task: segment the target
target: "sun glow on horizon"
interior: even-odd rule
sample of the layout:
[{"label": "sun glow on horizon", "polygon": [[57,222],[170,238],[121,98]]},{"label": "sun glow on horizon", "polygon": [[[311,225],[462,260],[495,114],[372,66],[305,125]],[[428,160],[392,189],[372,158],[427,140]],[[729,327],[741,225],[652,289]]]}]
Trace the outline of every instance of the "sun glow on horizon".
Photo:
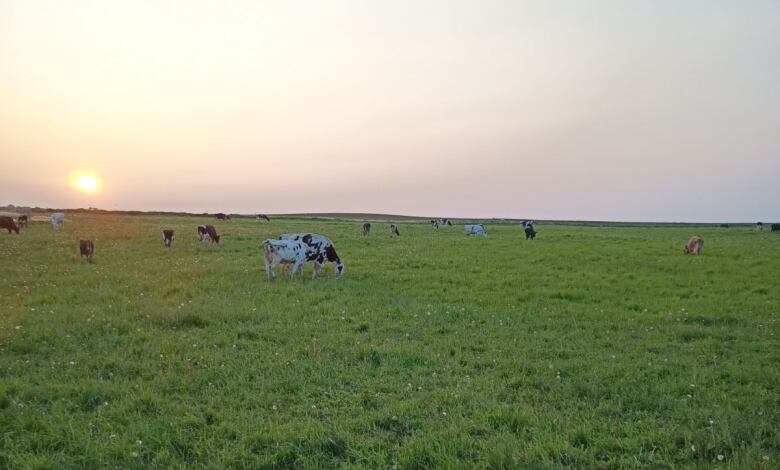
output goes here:
[{"label": "sun glow on horizon", "polygon": [[99,179],[94,174],[83,172],[73,173],[71,177],[71,187],[79,191],[87,193],[96,193],[100,188],[101,184]]}]

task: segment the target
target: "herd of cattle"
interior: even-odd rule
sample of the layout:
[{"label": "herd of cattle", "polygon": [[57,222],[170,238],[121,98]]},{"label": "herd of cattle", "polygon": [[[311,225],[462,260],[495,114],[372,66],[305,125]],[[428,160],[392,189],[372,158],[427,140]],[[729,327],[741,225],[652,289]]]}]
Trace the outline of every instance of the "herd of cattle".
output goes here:
[{"label": "herd of cattle", "polygon": [[[336,276],[343,276],[345,268],[344,264],[337,254],[332,241],[324,236],[311,233],[285,233],[277,239],[265,239],[262,244],[265,268],[268,278],[273,280],[276,276],[275,271],[277,266],[289,267],[291,277],[300,272],[308,261],[314,264],[314,277],[318,275],[326,261],[333,263]],[[13,232],[20,234],[20,228],[29,227],[29,215],[19,215],[16,220],[8,216],[0,216],[0,229],[7,228],[9,235]],[[220,236],[212,224],[197,225],[197,237],[200,242],[219,243]],[[699,236],[692,236],[683,248],[683,254],[700,255],[705,241]],[[488,237],[484,224],[464,224],[464,235],[469,236]],[[79,240],[80,255],[91,262],[95,249],[93,240]],[[49,217],[54,230],[64,229],[65,213],[55,212]],[[534,220],[521,223],[527,240],[533,240],[537,235]],[[170,248],[175,238],[175,232],[170,228],[162,230],[164,246]],[[450,219],[430,219],[430,225],[437,230],[442,226],[452,226]],[[400,237],[398,225],[394,223],[390,225],[390,237]],[[372,224],[367,222],[362,224],[363,236],[369,236]],[[214,218],[225,221],[230,220],[230,216],[219,212]],[[257,214],[255,219],[271,221],[266,214]],[[780,224],[775,223],[771,225],[771,231],[780,231]],[[763,222],[758,222],[755,229],[763,232]],[[728,224],[720,224],[724,228],[728,228]]]}]

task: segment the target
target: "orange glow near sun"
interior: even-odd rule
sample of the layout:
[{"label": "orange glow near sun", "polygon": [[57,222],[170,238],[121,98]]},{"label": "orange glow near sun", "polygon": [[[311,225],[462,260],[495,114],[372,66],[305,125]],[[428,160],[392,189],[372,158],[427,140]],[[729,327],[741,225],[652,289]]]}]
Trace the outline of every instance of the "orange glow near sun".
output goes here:
[{"label": "orange glow near sun", "polygon": [[71,185],[73,188],[86,193],[93,193],[99,190],[101,185],[99,179],[94,174],[82,172],[72,174],[71,179]]}]

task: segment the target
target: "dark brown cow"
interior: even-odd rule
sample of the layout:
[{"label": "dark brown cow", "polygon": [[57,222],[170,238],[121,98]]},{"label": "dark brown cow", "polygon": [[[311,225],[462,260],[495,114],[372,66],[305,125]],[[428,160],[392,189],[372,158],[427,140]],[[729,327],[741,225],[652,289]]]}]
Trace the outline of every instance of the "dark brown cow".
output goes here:
[{"label": "dark brown cow", "polygon": [[0,216],[0,229],[7,228],[9,235],[13,230],[19,235],[19,228],[13,218],[8,216]]},{"label": "dark brown cow", "polygon": [[199,225],[198,228],[198,237],[200,241],[210,241],[213,243],[219,243],[220,237],[217,233],[213,225]]},{"label": "dark brown cow", "polygon": [[215,215],[216,219],[221,220],[230,220],[230,216],[226,214],[222,213],[219,213]]},{"label": "dark brown cow", "polygon": [[366,236],[369,234],[371,228],[371,224],[369,223],[364,223],[363,226],[363,235]]},{"label": "dark brown cow", "polygon": [[164,243],[166,247],[170,247],[174,238],[174,230],[167,229],[162,231]]},{"label": "dark brown cow", "polygon": [[269,222],[270,222],[270,218],[267,215],[263,214],[256,214],[256,219],[259,220],[265,220]]},{"label": "dark brown cow", "polygon": [[20,215],[17,219],[17,223],[19,227],[20,228],[24,227],[28,227],[29,217],[26,215]]},{"label": "dark brown cow", "polygon": [[81,257],[86,256],[88,262],[92,263],[92,258],[94,251],[94,243],[90,240],[80,240],[79,245],[80,243],[80,253]]}]

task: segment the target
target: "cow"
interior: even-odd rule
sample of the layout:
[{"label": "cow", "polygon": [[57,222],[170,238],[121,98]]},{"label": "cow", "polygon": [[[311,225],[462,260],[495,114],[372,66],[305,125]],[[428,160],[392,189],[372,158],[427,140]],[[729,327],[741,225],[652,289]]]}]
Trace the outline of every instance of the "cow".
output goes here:
[{"label": "cow", "polygon": [[701,252],[703,245],[703,239],[699,236],[692,236],[684,247],[683,253],[688,254],[692,253],[698,256]]},{"label": "cow", "polygon": [[536,233],[535,229],[533,224],[529,224],[525,226],[524,233],[525,231],[526,240],[531,239],[531,240],[535,239]]},{"label": "cow", "polygon": [[756,223],[756,230],[759,231],[763,231],[763,223],[759,221],[759,222]]},{"label": "cow", "polygon": [[229,215],[222,213],[218,213],[214,216],[218,220],[231,220],[230,215]]},{"label": "cow", "polygon": [[61,212],[57,212],[52,214],[50,219],[52,225],[55,230],[61,229],[65,228],[64,227],[65,214]]},{"label": "cow", "polygon": [[445,219],[439,219],[439,223],[442,225],[452,226],[450,219],[443,218]]},{"label": "cow", "polygon": [[780,223],[773,223],[771,226],[771,230],[772,232],[776,231],[780,231]]},{"label": "cow", "polygon": [[265,268],[269,281],[276,277],[274,270],[279,264],[292,264],[290,277],[292,278],[296,273],[301,272],[307,260],[307,252],[309,247],[302,240],[288,240],[282,239],[278,240],[266,239],[262,244]]},{"label": "cow", "polygon": [[19,227],[16,223],[12,217],[6,216],[0,216],[0,229],[6,228],[10,235],[14,230],[19,235]]},{"label": "cow", "polygon": [[280,235],[279,239],[284,240],[299,241],[306,245],[306,261],[310,261],[314,263],[314,277],[317,276],[324,265],[325,261],[333,262],[336,276],[342,276],[346,267],[337,254],[331,240],[325,236],[309,233],[288,233]]},{"label": "cow", "polygon": [[168,229],[166,229],[162,231],[164,244],[166,247],[170,247],[175,237],[174,230]]},{"label": "cow", "polygon": [[213,225],[199,225],[197,229],[198,233],[198,239],[203,242],[208,241],[219,244],[220,237],[217,233]]},{"label": "cow", "polygon": [[19,215],[17,219],[17,223],[19,227],[20,228],[24,227],[28,227],[29,219],[30,218],[26,215]]},{"label": "cow", "polygon": [[92,262],[92,258],[94,251],[94,243],[90,240],[79,240],[80,252],[80,256],[85,257],[90,264]]},{"label": "cow", "polygon": [[438,220],[434,219],[432,219],[431,218],[430,223],[433,228],[438,230],[439,226]]},{"label": "cow", "polygon": [[720,224],[720,227],[723,228],[729,228],[729,224]]},{"label": "cow", "polygon": [[464,232],[466,236],[474,235],[476,236],[487,237],[487,233],[485,228],[483,224],[466,224],[464,227]]},{"label": "cow", "polygon": [[263,214],[256,214],[256,220],[265,220],[269,222],[270,222],[270,218],[267,215]]},{"label": "cow", "polygon": [[399,229],[398,231],[398,226],[395,224],[391,224],[390,226],[391,236],[400,236]]},{"label": "cow", "polygon": [[370,230],[371,228],[371,224],[369,223],[364,223],[362,227],[363,229],[363,235],[365,236],[369,235]]}]

